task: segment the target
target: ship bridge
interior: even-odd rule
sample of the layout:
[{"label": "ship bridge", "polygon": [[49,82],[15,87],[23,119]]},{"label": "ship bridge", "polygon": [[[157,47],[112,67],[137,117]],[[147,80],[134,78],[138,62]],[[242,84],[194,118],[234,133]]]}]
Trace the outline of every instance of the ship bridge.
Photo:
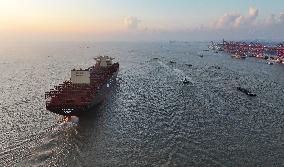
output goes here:
[{"label": "ship bridge", "polygon": [[112,65],[114,63],[112,61],[114,58],[107,56],[99,56],[93,59],[97,60],[96,61],[96,65],[100,66],[101,67],[107,67]]},{"label": "ship bridge", "polygon": [[86,70],[80,69],[78,70],[74,69],[72,70],[71,71],[71,79],[72,83],[77,84],[90,84],[90,73],[89,69],[84,69]]},{"label": "ship bridge", "polygon": [[[81,69],[77,70],[75,69],[71,70],[71,80],[73,84],[90,84],[92,79],[92,77],[91,77],[93,72],[91,71],[94,69],[90,68],[88,69]],[[98,70],[98,68],[105,67],[109,67],[113,65],[113,63],[112,61],[114,58],[107,56],[99,56],[93,59],[97,60],[96,61],[96,70]]]}]

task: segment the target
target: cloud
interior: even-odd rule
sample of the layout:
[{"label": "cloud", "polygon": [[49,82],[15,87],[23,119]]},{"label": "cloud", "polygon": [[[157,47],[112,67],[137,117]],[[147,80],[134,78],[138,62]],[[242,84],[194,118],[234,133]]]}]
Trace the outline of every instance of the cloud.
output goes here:
[{"label": "cloud", "polygon": [[259,12],[258,9],[254,8],[255,7],[250,7],[249,10],[249,17],[257,17]]},{"label": "cloud", "polygon": [[235,27],[246,26],[255,24],[255,22],[258,16],[259,12],[259,11],[257,8],[251,7],[250,6],[247,17],[240,14],[228,13],[225,14],[221,17],[214,23],[213,22],[213,27],[218,29],[223,28],[230,28]]},{"label": "cloud", "polygon": [[274,40],[283,41],[284,37],[284,12],[277,14],[271,14],[266,17],[259,17],[259,10],[256,8],[250,7],[247,15],[235,14],[229,13],[225,14],[215,21],[211,26],[207,26],[208,32],[208,37],[217,38],[219,36],[222,38],[226,38],[239,40],[246,39],[269,39]]},{"label": "cloud", "polygon": [[284,23],[284,13],[280,13],[279,15],[271,14],[266,18],[264,20],[261,24],[263,26],[273,26],[277,25],[282,24]]},{"label": "cloud", "polygon": [[232,26],[236,23],[235,22],[239,20],[241,16],[238,14],[226,14],[224,15],[217,20],[214,24],[214,27],[217,28],[222,28],[226,26]]},{"label": "cloud", "polygon": [[131,41],[135,40],[156,41],[175,40],[186,41],[205,41],[225,39],[230,40],[245,40],[266,39],[270,40],[283,41],[284,37],[284,12],[276,14],[271,14],[266,17],[259,17],[259,9],[250,6],[246,14],[234,13],[226,13],[211,23],[201,24],[200,26],[192,27],[175,28],[171,29],[167,27],[162,27],[162,26],[158,28],[150,25],[144,24],[148,22],[144,22],[142,26],[140,19],[136,17],[130,16],[124,18],[124,26],[128,28],[128,31],[123,30],[123,31],[115,33],[109,36],[110,40],[116,39],[117,40],[127,40]]},{"label": "cloud", "polygon": [[139,25],[139,23],[142,21],[136,17],[128,16],[124,18],[124,23],[126,27],[133,30],[134,29],[138,29]]},{"label": "cloud", "polygon": [[281,22],[284,22],[284,12],[282,12],[281,14],[280,12],[279,18]]}]

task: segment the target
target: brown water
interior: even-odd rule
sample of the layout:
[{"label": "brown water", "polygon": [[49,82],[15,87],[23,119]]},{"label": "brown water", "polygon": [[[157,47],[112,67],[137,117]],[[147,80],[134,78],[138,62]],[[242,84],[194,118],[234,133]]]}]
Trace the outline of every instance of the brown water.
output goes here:
[{"label": "brown water", "polygon": [[[251,58],[244,60],[236,60],[223,53],[203,52],[208,43],[55,43],[19,43],[0,45],[0,140],[1,144],[0,153],[0,166],[156,166],[284,166],[284,160],[284,65],[267,65],[264,61]],[[70,70],[74,68],[85,68],[91,66],[94,62],[92,58],[101,53],[114,57],[120,62],[121,68],[118,77],[117,85],[113,88],[106,102],[93,111],[93,115],[81,118],[78,125],[60,123],[61,116],[55,115],[45,110],[44,92],[70,77]],[[249,97],[237,90],[236,86],[242,86],[256,93],[258,97]],[[193,83],[185,86],[181,81],[185,76]],[[189,68],[185,63],[192,64]],[[197,55],[204,54],[203,58]],[[168,61],[177,61],[172,64]]]}]

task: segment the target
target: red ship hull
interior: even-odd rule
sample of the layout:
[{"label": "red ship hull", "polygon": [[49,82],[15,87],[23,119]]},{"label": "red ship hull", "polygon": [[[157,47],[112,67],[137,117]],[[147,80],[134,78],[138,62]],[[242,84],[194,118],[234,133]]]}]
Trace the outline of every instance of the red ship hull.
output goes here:
[{"label": "red ship hull", "polygon": [[51,89],[50,91],[45,93],[45,98],[47,99],[46,104],[46,109],[54,113],[65,116],[81,116],[89,112],[93,108],[105,100],[107,93],[113,84],[115,84],[117,74],[119,69],[119,64],[115,63],[108,67],[101,67],[97,65],[89,68],[90,78],[90,84],[79,83],[72,83],[72,81],[66,81],[62,84],[55,86],[55,89]]}]

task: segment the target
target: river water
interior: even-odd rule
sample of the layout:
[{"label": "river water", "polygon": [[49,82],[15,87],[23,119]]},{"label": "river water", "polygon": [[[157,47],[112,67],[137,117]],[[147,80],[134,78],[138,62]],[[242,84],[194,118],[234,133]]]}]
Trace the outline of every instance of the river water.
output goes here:
[{"label": "river water", "polygon": [[[168,43],[150,42],[146,43],[140,42],[135,43],[119,42],[92,43],[82,42],[51,42],[47,43],[8,43],[0,46],[0,154],[0,166],[284,166],[284,64],[267,65],[264,61],[251,58],[244,60],[233,59],[225,53],[206,52],[208,43],[190,43],[184,42]],[[70,78],[70,70],[74,68],[86,68],[94,64],[93,57],[103,53],[116,58],[121,65],[116,85],[111,90],[105,102],[93,110],[93,114],[87,117],[81,117],[78,125],[60,123],[62,117],[49,112],[45,108],[44,92]],[[237,86],[244,87],[256,93],[257,97],[250,97],[237,90]],[[180,81],[185,77],[192,83],[185,85]]]}]

